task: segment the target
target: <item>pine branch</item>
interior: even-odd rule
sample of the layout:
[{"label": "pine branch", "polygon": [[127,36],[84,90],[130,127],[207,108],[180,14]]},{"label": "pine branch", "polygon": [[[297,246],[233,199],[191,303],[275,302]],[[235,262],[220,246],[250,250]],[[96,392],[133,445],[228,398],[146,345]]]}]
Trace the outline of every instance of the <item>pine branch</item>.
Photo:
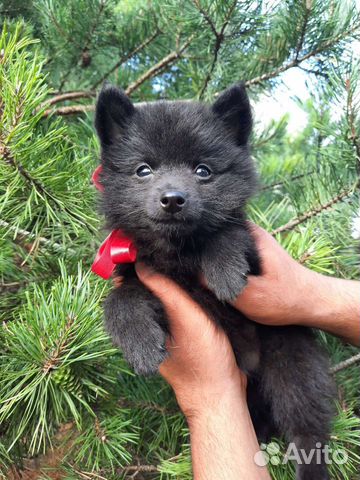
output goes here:
[{"label": "pine branch", "polygon": [[74,66],[74,65],[78,64],[80,60],[84,57],[85,52],[89,52],[88,51],[90,47],[93,35],[96,30],[98,26],[104,9],[106,4],[107,0],[100,0],[98,13],[95,17],[95,19],[83,46],[82,45],[80,56],[75,60],[74,64],[71,64],[66,72],[63,76],[60,82],[59,90],[61,91],[66,81]]},{"label": "pine branch", "polygon": [[199,0],[193,0],[193,2],[198,10],[204,18],[206,22],[207,22],[215,37],[218,38],[218,33],[214,23],[206,11],[202,8]]},{"label": "pine branch", "polygon": [[72,43],[74,44],[79,48],[81,48],[82,47],[74,42],[74,40],[70,36],[69,37],[65,31],[64,31],[54,15],[53,11],[50,8],[49,12],[50,14],[50,18],[59,34],[65,39],[65,47],[68,43]]},{"label": "pine branch", "polygon": [[305,14],[303,19],[303,23],[301,29],[301,31],[298,43],[296,47],[295,54],[295,60],[298,60],[299,55],[303,47],[303,45],[305,38],[306,31],[311,11],[311,2],[308,0],[303,0],[303,1],[305,5]]},{"label": "pine branch", "polygon": [[274,130],[270,135],[265,138],[260,140],[256,143],[253,143],[252,145],[252,149],[255,150],[260,148],[264,145],[265,145],[270,141],[275,138],[279,130],[275,129]]},{"label": "pine branch", "polygon": [[297,261],[298,263],[302,265],[306,263],[313,255],[310,251],[305,251]]},{"label": "pine branch", "polygon": [[[85,98],[95,98],[98,93],[94,90],[84,90],[82,91],[76,91],[66,92],[58,94],[42,103],[35,112],[36,114],[40,110],[47,106],[51,106],[56,104],[70,100],[80,99]],[[44,111],[43,117],[47,117],[52,111],[51,109]]]},{"label": "pine branch", "polygon": [[341,33],[335,37],[325,42],[320,46],[312,50],[300,58],[295,56],[293,60],[286,64],[276,68],[272,71],[253,78],[244,82],[247,87],[259,84],[265,81],[275,77],[289,69],[297,66],[306,60],[324,51],[346,37],[352,34],[357,30],[360,29],[360,25],[357,24],[349,30]]},{"label": "pine branch", "polygon": [[12,166],[15,170],[19,172],[19,174],[41,194],[47,197],[48,193],[43,185],[39,181],[32,177],[30,173],[23,167],[23,165],[12,156],[11,152],[8,146],[4,143],[4,139],[0,134],[0,156],[2,156],[5,162]]},{"label": "pine branch", "polygon": [[350,130],[350,139],[355,150],[357,161],[357,169],[360,174],[360,140],[359,135],[356,130],[355,121],[356,114],[355,113],[355,109],[353,103],[353,94],[352,90],[351,79],[347,79],[345,84],[347,95],[347,118]]},{"label": "pine branch", "polygon": [[[312,218],[320,214],[324,211],[332,207],[346,198],[351,195],[354,189],[349,189],[344,191],[337,195],[328,202],[313,209],[305,213],[283,225],[273,230],[270,234],[274,236],[278,234],[286,231],[290,231],[297,227],[299,224],[303,223]],[[356,184],[354,188],[358,187],[360,183],[360,179]]]},{"label": "pine branch", "polygon": [[132,465],[119,469],[117,469],[117,474],[127,474],[131,473],[135,474],[144,473],[159,473],[159,467],[158,467],[154,465]]},{"label": "pine branch", "polygon": [[67,323],[65,326],[64,330],[61,334],[54,349],[44,363],[42,370],[44,374],[48,374],[52,370],[55,368],[60,361],[60,357],[67,346],[68,336],[71,329],[73,325],[74,318],[69,314]]},{"label": "pine branch", "polygon": [[135,472],[158,472],[158,467],[157,467],[153,465],[141,465],[135,466],[129,466],[124,468],[123,471],[126,473],[137,471]]},{"label": "pine branch", "polygon": [[[259,84],[277,76],[289,69],[298,66],[306,60],[322,52],[347,36],[350,35],[360,28],[360,25],[356,25],[349,30],[340,34],[324,43],[319,47],[309,52],[300,58],[295,58],[290,62],[277,68],[272,71],[246,81],[244,85],[248,87]],[[180,55],[187,47],[191,42],[195,35],[192,35],[179,50],[172,52],[161,60],[154,66],[152,67],[128,87],[127,92],[130,88],[130,93],[137,89],[142,83],[158,74],[162,69],[171,64],[180,57]],[[63,107],[53,110],[46,110],[43,117],[47,117],[51,114],[63,116],[81,114],[93,111],[95,107],[92,105],[73,105],[71,106]]]},{"label": "pine branch", "polygon": [[334,366],[330,369],[331,373],[335,374],[336,373],[343,370],[360,362],[360,353],[357,354],[341,362]]},{"label": "pine branch", "polygon": [[[154,465],[131,465],[126,467],[117,469],[116,474],[119,475],[126,475],[131,474],[130,478],[135,479],[139,473],[159,473],[159,468]],[[72,471],[77,474],[81,479],[86,480],[107,480],[107,478],[95,472],[87,472],[76,469],[72,464]]]},{"label": "pine branch", "polygon": [[307,177],[316,172],[313,170],[303,174],[299,174],[288,178],[287,180],[279,182],[275,182],[269,185],[262,186],[260,190],[263,191],[269,190],[275,188],[275,187],[279,187],[289,182],[295,181],[304,177]]},{"label": "pine branch", "polygon": [[95,434],[101,442],[106,442],[106,431],[104,427],[103,428],[98,417],[96,416],[95,415],[94,426]]},{"label": "pine branch", "polygon": [[74,64],[75,66],[79,58],[76,56],[75,58],[75,55],[70,64],[68,68],[61,78],[58,90],[61,92],[63,88],[65,83],[66,83],[67,79],[74,68]]},{"label": "pine branch", "polygon": [[[94,98],[97,94],[95,90],[85,90],[81,91],[75,91],[60,93],[58,93],[53,97],[47,100],[40,105],[35,111],[35,113],[47,106],[51,106],[64,101],[85,98]],[[48,109],[43,112],[43,117],[48,117],[52,113],[53,109]]]},{"label": "pine branch", "polygon": [[[157,465],[149,465],[140,464],[136,465],[131,465],[118,469],[117,470],[117,474],[128,474],[132,473],[131,478],[135,478],[139,473],[159,473],[160,471],[160,465],[156,466]],[[168,461],[172,461],[176,460],[180,457],[180,453],[168,459]]]},{"label": "pine branch", "polygon": [[[225,18],[225,20],[219,32],[218,33],[213,23],[208,15],[200,7],[200,11],[208,22],[215,36],[215,41],[213,53],[213,60],[211,65],[209,71],[206,76],[202,87],[199,93],[199,98],[201,99],[206,90],[211,78],[218,60],[218,55],[222,44],[224,40],[224,32],[230,20],[232,14],[234,10],[238,0],[235,0],[229,10]],[[194,0],[195,5],[199,4],[198,0]]]},{"label": "pine branch", "polygon": [[44,119],[51,115],[68,116],[68,115],[81,114],[94,111],[95,107],[92,103],[91,105],[75,105],[57,108],[58,109],[48,109],[44,111],[43,115]]},{"label": "pine branch", "polygon": [[71,467],[72,471],[78,475],[79,477],[80,478],[84,480],[95,480],[93,479],[100,480],[108,480],[108,479],[95,472],[86,472],[76,469],[74,465],[71,465]]},{"label": "pine branch", "polygon": [[321,77],[328,80],[329,79],[329,75],[326,73],[319,71],[303,67],[304,66],[298,65],[296,67],[308,74],[311,74],[316,76],[317,77]]},{"label": "pine branch", "polygon": [[112,73],[124,63],[128,61],[142,50],[148,46],[161,32],[160,30],[156,30],[155,33],[146,39],[139,45],[130,52],[119,59],[103,76],[92,85],[92,89],[94,89],[104,82]]},{"label": "pine branch", "polygon": [[51,249],[64,253],[65,251],[73,255],[77,254],[74,250],[52,241],[44,237],[40,237],[33,233],[23,229],[18,228],[5,221],[0,219],[0,227],[4,227],[8,231],[13,231],[15,240],[29,239],[33,240]]},{"label": "pine branch", "polygon": [[[64,116],[73,114],[74,113],[73,109],[79,107],[77,106],[70,106],[68,107],[61,107],[56,110],[49,109],[45,111],[44,112],[43,117],[45,118],[52,114],[59,114],[58,111],[61,111],[60,115]],[[80,106],[84,109],[84,113],[88,111],[93,111],[95,107],[91,104],[92,105],[86,105]],[[151,104],[153,102],[137,102],[133,104],[137,107],[141,107],[147,104]],[[183,100],[186,101],[188,100]]]},{"label": "pine branch", "polygon": [[60,102],[76,99],[83,98],[89,98],[96,97],[96,91],[92,90],[87,91],[83,90],[85,91],[77,91],[67,92],[60,94],[55,95],[55,96],[48,100],[47,100],[40,105],[38,110],[39,110],[46,106],[50,106]]},{"label": "pine branch", "polygon": [[0,294],[7,293],[15,293],[23,286],[27,284],[28,283],[24,281],[22,282],[11,282],[7,283],[3,282],[0,282]]},{"label": "pine branch", "polygon": [[[42,183],[35,179],[11,153],[10,148],[4,143],[4,139],[0,134],[0,156],[2,156],[5,162],[12,166],[25,180],[25,181],[37,191],[40,196],[49,198],[48,200],[59,206],[66,212],[71,216],[73,215],[71,209],[64,205],[60,204],[58,200],[50,191],[45,188]],[[14,122],[13,127],[17,124]]]},{"label": "pine branch", "polygon": [[[10,147],[7,143],[7,139],[11,137],[12,132],[20,125],[25,113],[26,105],[24,105],[25,100],[23,98],[16,106],[15,115],[11,123],[12,131],[7,131],[4,129],[0,133],[0,155],[4,160],[4,162],[11,166],[25,181],[27,185],[34,189],[43,200],[47,199],[51,203],[62,209],[62,211],[66,212],[70,217],[74,217],[74,214],[71,209],[58,200],[54,194],[50,191],[24,167],[20,161],[15,156],[12,152]],[[3,103],[0,103],[0,115],[3,116]]]},{"label": "pine branch", "polygon": [[[179,49],[175,50],[165,57],[139,77],[137,80],[132,83],[125,89],[125,93],[129,95],[139,88],[145,81],[155,76],[167,67],[172,64],[180,58],[183,51],[188,47],[195,36],[193,33]],[[54,110],[50,109],[44,111],[43,117],[47,117],[50,115],[59,115],[64,116],[78,114],[94,111],[95,107],[94,105],[73,105],[71,106],[61,107]]]},{"label": "pine branch", "polygon": [[180,58],[183,51],[188,47],[195,36],[193,33],[180,47],[169,54],[162,59],[143,74],[135,81],[128,86],[125,91],[126,94],[129,95],[139,88],[145,81],[155,76],[166,67],[170,65],[176,61]]},{"label": "pine branch", "polygon": [[84,52],[88,50],[91,44],[92,38],[98,26],[105,7],[107,0],[100,0],[98,13],[95,18],[95,20],[91,28],[84,45],[82,49],[80,59]]}]

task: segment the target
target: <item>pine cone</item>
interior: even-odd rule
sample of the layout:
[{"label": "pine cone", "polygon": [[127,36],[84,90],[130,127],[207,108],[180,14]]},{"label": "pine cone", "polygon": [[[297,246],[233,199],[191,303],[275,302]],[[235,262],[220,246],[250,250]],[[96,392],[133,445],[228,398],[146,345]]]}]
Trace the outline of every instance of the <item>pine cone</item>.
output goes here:
[{"label": "pine cone", "polygon": [[82,53],[81,60],[81,67],[83,68],[87,68],[91,63],[92,59],[90,54],[88,50],[84,50]]},{"label": "pine cone", "polygon": [[64,365],[52,371],[51,375],[54,382],[63,389],[80,397],[82,396],[81,391],[81,385],[78,378],[75,377],[69,365]]}]

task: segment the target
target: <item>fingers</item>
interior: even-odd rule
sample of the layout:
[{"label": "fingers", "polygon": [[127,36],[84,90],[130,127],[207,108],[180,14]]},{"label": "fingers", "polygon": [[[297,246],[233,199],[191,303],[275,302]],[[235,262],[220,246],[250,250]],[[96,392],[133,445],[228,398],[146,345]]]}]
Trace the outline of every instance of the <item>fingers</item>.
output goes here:
[{"label": "fingers", "polygon": [[153,294],[159,298],[167,313],[170,323],[171,332],[173,336],[181,336],[185,337],[199,334],[203,330],[204,322],[210,322],[206,315],[197,303],[193,301],[189,295],[180,287],[174,282],[168,278],[155,272],[148,267],[142,264],[136,264],[136,271],[140,280]]}]

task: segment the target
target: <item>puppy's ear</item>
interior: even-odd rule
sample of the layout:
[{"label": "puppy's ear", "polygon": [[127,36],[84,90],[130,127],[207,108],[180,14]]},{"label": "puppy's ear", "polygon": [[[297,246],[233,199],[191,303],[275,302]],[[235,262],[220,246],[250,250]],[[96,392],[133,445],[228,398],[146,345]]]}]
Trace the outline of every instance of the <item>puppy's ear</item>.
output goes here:
[{"label": "puppy's ear", "polygon": [[247,143],[252,127],[252,117],[250,104],[244,83],[240,83],[231,87],[221,94],[215,102],[212,107],[213,112],[222,120],[231,131],[235,137],[238,144],[243,146]]},{"label": "puppy's ear", "polygon": [[130,119],[135,112],[135,109],[132,103],[123,91],[109,84],[105,84],[100,93],[97,102],[95,116],[95,125],[100,141],[103,146],[112,144],[118,135],[121,134]]}]

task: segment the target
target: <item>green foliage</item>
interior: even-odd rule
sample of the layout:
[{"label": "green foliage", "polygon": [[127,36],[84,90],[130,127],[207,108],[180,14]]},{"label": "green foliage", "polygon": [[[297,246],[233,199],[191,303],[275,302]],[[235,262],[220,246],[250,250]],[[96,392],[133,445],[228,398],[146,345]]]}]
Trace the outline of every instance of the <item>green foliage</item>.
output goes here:
[{"label": "green foliage", "polygon": [[[354,40],[360,40],[360,14],[353,1],[313,0],[266,2],[259,1],[189,0],[184,1],[76,0],[0,1],[0,281],[0,477],[7,478],[9,467],[23,468],[23,459],[38,455],[42,479],[54,478],[46,456],[52,448],[62,456],[55,469],[68,479],[96,478],[109,480],[133,478],[188,480],[192,478],[188,430],[170,388],[159,378],[141,379],[128,370],[118,351],[113,348],[102,327],[102,302],[107,286],[88,271],[100,239],[101,218],[95,213],[96,197],[89,179],[100,152],[92,123],[93,100],[104,79],[125,88],[135,102],[160,99],[212,99],[220,90],[241,79],[245,81],[253,103],[262,101],[262,94],[272,95],[291,68],[305,77],[310,99],[297,103],[307,114],[308,124],[294,136],[288,133],[289,113],[279,121],[255,118],[256,128],[252,139],[253,153],[260,175],[259,193],[249,207],[249,216],[272,233],[296,260],[317,272],[349,278],[359,278],[358,242],[350,237],[351,223],[359,209],[360,134],[359,107],[359,65],[350,50]],[[359,371],[356,365],[336,373],[340,409],[333,428],[331,448],[344,449],[350,457],[346,465],[331,465],[333,478],[355,480],[359,463]],[[335,365],[353,355],[356,350],[323,333],[321,337]],[[291,479],[293,465],[269,465],[275,480]],[[71,427],[66,438],[60,435],[65,424]]]},{"label": "green foliage", "polygon": [[90,285],[89,275],[83,275],[80,268],[76,277],[68,276],[63,266],[61,276],[49,289],[45,285],[35,286],[27,292],[27,303],[18,310],[18,320],[4,325],[3,338],[3,352],[0,357],[1,370],[0,385],[1,404],[0,409],[0,421],[8,423],[12,433],[12,443],[15,443],[26,434],[30,452],[36,452],[45,449],[46,442],[50,442],[54,428],[64,421],[72,418],[80,428],[82,421],[82,411],[92,412],[90,404],[107,395],[107,389],[115,380],[113,373],[109,367],[109,361],[116,351],[110,344],[102,328],[99,301],[103,296],[104,286],[99,282]]},{"label": "green foliage", "polygon": [[100,418],[91,419],[91,423],[77,438],[73,447],[76,453],[73,460],[78,464],[84,465],[88,469],[97,471],[103,468],[109,468],[113,473],[116,466],[121,467],[127,464],[131,460],[132,456],[129,450],[129,444],[136,443],[138,436],[132,425],[132,420],[129,413],[119,408],[115,408],[105,416],[103,411]]},{"label": "green foliage", "polygon": [[12,462],[11,463],[11,458],[7,451],[7,448],[1,442],[0,445],[0,479],[5,478],[6,473],[10,467]]},{"label": "green foliage", "polygon": [[[49,232],[52,225],[59,223],[63,225],[63,237],[70,239],[69,229],[77,233],[82,229],[91,226],[92,218],[85,214],[83,208],[85,199],[79,184],[72,183],[73,175],[82,173],[79,163],[84,163],[84,158],[78,163],[75,153],[68,144],[66,136],[66,127],[57,122],[45,131],[39,123],[44,111],[41,105],[49,91],[44,82],[39,54],[32,55],[27,48],[35,42],[26,38],[20,38],[21,26],[17,27],[14,34],[9,39],[5,23],[0,40],[0,49],[2,53],[2,60],[0,64],[0,75],[3,80],[1,84],[1,131],[0,142],[4,163],[1,170],[0,185],[0,211],[3,221],[10,222],[13,227],[33,230],[39,236],[45,231]],[[71,210],[69,206],[69,192],[71,196]],[[37,158],[42,158],[42,163],[38,162]],[[86,178],[84,169],[82,175]]]},{"label": "green foliage", "polygon": [[162,461],[159,469],[161,473],[160,479],[163,478],[167,478],[166,473],[171,479],[192,480],[191,466],[190,449],[185,443],[180,453],[177,457]]}]

